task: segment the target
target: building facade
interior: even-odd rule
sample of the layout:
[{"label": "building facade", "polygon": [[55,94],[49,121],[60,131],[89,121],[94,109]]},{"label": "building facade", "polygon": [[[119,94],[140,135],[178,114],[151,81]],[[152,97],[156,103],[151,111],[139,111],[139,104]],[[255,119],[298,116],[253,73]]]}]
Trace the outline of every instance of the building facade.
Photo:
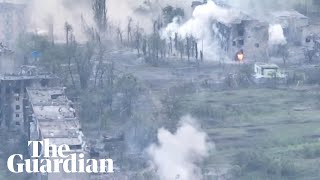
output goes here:
[{"label": "building facade", "polygon": [[25,17],[26,11],[26,5],[24,4],[23,4],[4,2],[0,3],[0,42],[2,42],[10,47],[12,47],[16,41],[19,36],[21,32],[25,31],[26,27],[26,15]]},{"label": "building facade", "polygon": [[49,73],[44,73],[40,71],[36,67],[32,66],[22,66],[19,71],[13,74],[4,74],[0,75],[0,90],[1,94],[0,101],[0,127],[6,127],[21,130],[23,133],[27,127],[27,123],[24,113],[25,113],[26,89],[28,87],[47,87],[54,86],[60,82],[57,77]]},{"label": "building facade", "polygon": [[[79,120],[77,116],[72,102],[65,96],[64,88],[60,87],[50,87],[48,88],[27,88],[27,94],[26,117],[28,118],[29,126],[29,139],[32,141],[42,141],[45,139],[49,140],[50,144],[58,146],[63,145],[69,145],[71,152],[69,153],[84,154],[87,158],[86,145]],[[55,180],[59,179],[80,180],[88,180],[88,174],[69,173],[64,173],[61,166],[61,173],[40,174],[40,173],[36,174],[37,180]],[[39,159],[43,159],[43,150],[47,147],[42,147],[40,150],[41,154]],[[34,150],[30,147],[29,152],[31,155]]]},{"label": "building facade", "polygon": [[269,34],[268,32],[269,24],[252,18],[246,15],[242,16],[232,22],[227,24],[219,22],[217,24],[215,21],[215,26],[213,34],[219,45],[224,54],[226,54],[229,59],[237,61],[236,55],[240,52],[242,52],[244,59],[243,60],[258,61],[264,59],[268,56],[268,44]]}]

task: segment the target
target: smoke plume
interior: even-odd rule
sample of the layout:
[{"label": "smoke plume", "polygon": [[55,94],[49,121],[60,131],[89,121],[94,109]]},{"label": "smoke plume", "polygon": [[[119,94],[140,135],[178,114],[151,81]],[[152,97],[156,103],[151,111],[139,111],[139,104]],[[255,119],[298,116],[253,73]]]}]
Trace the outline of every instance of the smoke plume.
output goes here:
[{"label": "smoke plume", "polygon": [[201,172],[200,168],[196,165],[199,163],[207,156],[210,146],[207,141],[207,135],[203,132],[198,129],[193,125],[194,119],[188,116],[181,119],[181,125],[174,134],[163,128],[158,130],[158,144],[153,144],[148,149],[148,153],[151,157],[152,162],[153,162],[157,169],[157,174],[161,180],[177,179],[186,180],[191,180],[202,179]]},{"label": "smoke plume", "polygon": [[282,26],[280,24],[276,24],[274,25],[270,25],[269,28],[269,44],[272,45],[283,45],[287,43],[286,39],[284,35]]},{"label": "smoke plume", "polygon": [[180,24],[176,17],[162,32],[162,37],[165,38],[173,37],[176,32],[182,38],[189,36],[193,36],[198,40],[198,44],[203,44],[205,53],[212,58],[217,58],[217,54],[219,57],[219,50],[213,39],[212,34],[215,28],[214,23],[219,22],[226,24],[230,23],[240,16],[240,11],[234,9],[230,9],[218,6],[215,2],[209,0],[207,3],[196,7],[193,12],[192,17],[186,23]]},{"label": "smoke plume", "polygon": [[42,34],[47,34],[49,31],[49,27],[52,23],[55,37],[56,40],[61,41],[65,39],[64,29],[65,21],[72,25],[74,33],[78,41],[86,40],[82,27],[82,17],[89,26],[94,26],[93,13],[92,8],[91,1],[81,0],[76,1],[70,0],[31,0],[25,2],[27,6],[27,11],[28,21],[27,25],[28,31],[36,32]]},{"label": "smoke plume", "polygon": [[164,7],[170,5],[174,7],[178,7],[183,8],[187,17],[189,17],[192,12],[191,5],[192,0],[177,0],[173,1],[169,0],[109,0],[107,4],[108,10],[108,14],[110,19],[113,24],[119,26],[123,29],[125,29],[129,18],[132,18],[135,24],[139,24],[142,28],[148,32],[152,31],[153,22],[151,21],[157,20],[161,14]]},{"label": "smoke plume", "polygon": [[[27,27],[29,31],[46,34],[49,30],[48,29],[50,23],[53,23],[56,39],[60,40],[64,40],[64,25],[66,21],[73,26],[73,32],[78,40],[85,40],[85,38],[82,27],[83,24],[81,16],[84,19],[88,26],[95,27],[95,24],[93,18],[92,1],[84,0],[20,0],[19,3],[25,3],[27,6],[27,11],[28,23]],[[191,11],[191,0],[186,1],[178,0],[173,2],[169,0],[128,0],[107,0],[107,14],[109,22],[114,26],[119,26],[122,30],[126,29],[129,18],[132,18],[134,25],[138,25],[147,31],[152,29],[153,20],[157,19],[161,13],[162,8],[169,5],[185,8],[186,12]]]},{"label": "smoke plume", "polygon": [[308,3],[312,2],[310,1],[305,1],[305,2],[300,0],[289,0],[291,1],[285,0],[270,0],[266,1],[248,0],[224,0],[224,2],[233,7],[241,10],[252,15],[254,15],[254,17],[260,17],[265,16],[269,13],[273,11],[280,10],[286,10],[293,9],[299,6],[303,7]]}]

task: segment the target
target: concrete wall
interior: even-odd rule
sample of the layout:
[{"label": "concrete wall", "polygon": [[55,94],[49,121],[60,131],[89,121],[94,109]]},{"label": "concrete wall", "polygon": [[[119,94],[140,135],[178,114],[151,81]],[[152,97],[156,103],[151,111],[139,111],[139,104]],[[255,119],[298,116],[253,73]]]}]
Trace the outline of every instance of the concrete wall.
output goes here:
[{"label": "concrete wall", "polygon": [[243,49],[246,60],[253,61],[258,61],[262,58],[267,58],[267,54],[268,40],[269,37],[268,32],[269,24],[261,23],[255,20],[246,20],[239,23],[235,23],[230,25],[218,24],[217,26],[220,34],[216,37],[219,41],[222,50],[227,54],[228,58],[234,61],[235,59],[236,53]]},{"label": "concrete wall", "polygon": [[25,6],[20,4],[2,3],[0,3],[0,41],[12,48],[14,45],[20,33],[21,32],[25,30]]}]

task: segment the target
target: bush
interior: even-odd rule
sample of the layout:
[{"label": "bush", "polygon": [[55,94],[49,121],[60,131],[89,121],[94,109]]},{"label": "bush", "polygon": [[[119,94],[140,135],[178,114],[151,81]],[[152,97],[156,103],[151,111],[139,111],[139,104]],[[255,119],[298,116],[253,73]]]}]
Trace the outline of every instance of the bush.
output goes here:
[{"label": "bush", "polygon": [[320,158],[320,147],[318,144],[317,146],[315,145],[313,146],[305,146],[302,151],[302,155],[305,156],[303,157],[309,159]]},{"label": "bush", "polygon": [[290,177],[296,175],[297,171],[296,167],[295,167],[294,163],[288,160],[271,157],[260,151],[253,151],[249,152],[241,152],[236,155],[235,156],[234,162],[241,167],[242,171],[240,172],[259,172],[266,175],[271,176],[276,175],[274,176],[286,178],[284,177]]},{"label": "bush", "polygon": [[192,113],[193,116],[200,118],[213,118],[215,120],[219,121],[224,120],[227,115],[227,113],[225,109],[221,107],[221,108],[214,107],[210,105],[206,104],[202,104],[193,108]]}]

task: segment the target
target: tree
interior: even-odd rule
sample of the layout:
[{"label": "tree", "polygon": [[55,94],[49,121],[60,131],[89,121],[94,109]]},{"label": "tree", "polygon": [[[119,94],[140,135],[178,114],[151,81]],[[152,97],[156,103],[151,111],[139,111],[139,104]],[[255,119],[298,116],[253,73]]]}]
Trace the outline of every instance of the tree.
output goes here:
[{"label": "tree", "polygon": [[283,60],[283,63],[285,66],[289,57],[289,51],[287,45],[281,45],[279,48],[279,53],[281,56]]},{"label": "tree", "polygon": [[180,37],[178,40],[178,50],[180,53],[180,57],[182,61],[183,57],[183,56],[185,52],[185,45],[183,39],[182,41]]},{"label": "tree", "polygon": [[140,50],[142,35],[141,31],[142,31],[140,28],[139,24],[136,25],[135,38],[135,45],[134,45],[137,50],[139,57],[140,55]]},{"label": "tree", "polygon": [[71,25],[67,22],[66,21],[64,27],[65,31],[66,41],[66,45],[70,44],[69,43],[70,38],[70,34],[71,34],[73,29]]},{"label": "tree", "polygon": [[74,58],[76,64],[75,64],[77,69],[77,73],[79,77],[80,86],[82,90],[86,90],[88,87],[90,78],[92,73],[93,65],[93,60],[92,58],[94,54],[94,45],[91,43],[87,43],[84,48],[79,48],[79,45],[76,52],[76,56]]},{"label": "tree", "polygon": [[313,59],[316,54],[316,50],[314,49],[305,49],[304,52],[304,54],[308,62],[311,63],[313,62]]},{"label": "tree", "polygon": [[191,53],[192,49],[191,51],[192,45],[192,43],[191,45],[192,41],[191,37],[187,37],[186,40],[187,44],[186,42],[186,51],[188,59],[188,63],[190,61],[190,57]]},{"label": "tree", "polygon": [[164,97],[161,100],[162,105],[164,114],[166,115],[169,120],[178,120],[181,116],[181,108],[182,110],[181,102],[183,98],[180,92],[178,91],[174,88],[170,88],[166,93]]},{"label": "tree", "polygon": [[94,88],[98,87],[97,86],[98,81],[99,83],[99,87],[103,87],[103,77],[106,72],[107,68],[106,66],[107,66],[104,62],[104,58],[105,48],[100,42],[98,45],[98,52],[96,56],[96,61],[98,61],[98,63],[95,67],[94,72]]},{"label": "tree", "polygon": [[175,17],[184,17],[185,14],[183,9],[179,8],[174,8],[171,6],[167,6],[163,8],[162,11],[164,22],[165,27],[168,24],[172,22]]},{"label": "tree", "polygon": [[132,25],[133,19],[130,17],[128,21],[127,30],[128,45],[130,45],[130,43],[132,39]]},{"label": "tree", "polygon": [[147,37],[145,37],[143,38],[142,47],[143,54],[146,58],[147,54]]},{"label": "tree", "polygon": [[133,104],[135,101],[138,95],[139,89],[137,80],[133,75],[129,74],[128,75],[124,75],[118,79],[117,86],[118,91],[121,93],[121,109],[120,113],[123,114],[124,114],[129,117],[132,115]]},{"label": "tree", "polygon": [[106,0],[94,0],[93,3],[94,18],[100,33],[103,32],[105,32],[107,28],[107,21],[108,23],[107,15]]},{"label": "tree", "polygon": [[116,32],[117,30],[117,35],[118,41],[121,43],[119,44],[123,44],[123,33],[120,27],[120,25],[118,26]]},{"label": "tree", "polygon": [[[67,55],[68,63],[68,69],[71,79],[72,84],[75,89],[76,87],[76,86],[72,70],[72,64],[71,60],[75,55],[76,45],[75,38],[69,38],[73,36],[71,33],[72,33],[72,29],[73,29],[71,25],[67,22],[65,22],[65,26],[66,40],[66,48],[65,50]],[[71,39],[71,45],[69,42]]]}]

